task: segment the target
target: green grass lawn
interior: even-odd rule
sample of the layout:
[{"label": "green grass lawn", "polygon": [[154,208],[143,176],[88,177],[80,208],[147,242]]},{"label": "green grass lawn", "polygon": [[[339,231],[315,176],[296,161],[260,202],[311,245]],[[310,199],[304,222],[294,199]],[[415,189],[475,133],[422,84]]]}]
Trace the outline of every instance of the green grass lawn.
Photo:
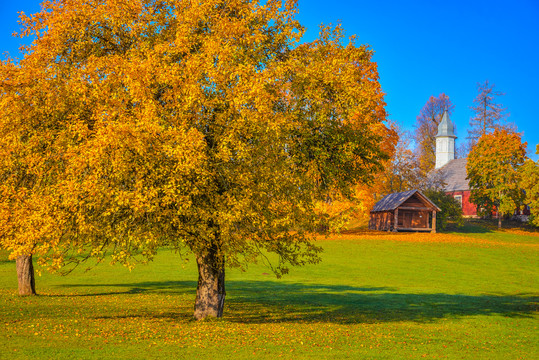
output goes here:
[{"label": "green grass lawn", "polygon": [[318,242],[325,248],[322,264],[294,269],[282,279],[276,279],[263,265],[251,265],[246,273],[230,270],[227,274],[227,299],[224,319],[198,322],[191,320],[196,286],[196,264],[192,261],[184,261],[170,251],[162,250],[151,264],[140,266],[131,271],[119,266],[100,265],[87,273],[80,269],[65,277],[45,273],[36,279],[39,296],[22,298],[16,295],[15,262],[8,261],[5,253],[0,253],[0,359],[201,359],[205,358],[232,359],[532,359],[539,358],[538,306],[539,292],[539,237],[537,233],[500,231],[476,225],[468,225],[461,233],[439,234],[389,234],[349,233]]}]

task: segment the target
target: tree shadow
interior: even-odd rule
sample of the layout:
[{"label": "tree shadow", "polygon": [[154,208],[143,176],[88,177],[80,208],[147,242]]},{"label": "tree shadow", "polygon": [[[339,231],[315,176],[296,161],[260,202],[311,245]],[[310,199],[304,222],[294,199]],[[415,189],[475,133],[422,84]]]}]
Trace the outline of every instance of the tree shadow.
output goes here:
[{"label": "tree shadow", "polygon": [[[539,294],[528,294],[508,295],[488,294],[475,296],[471,295],[438,293],[432,294],[419,294],[401,293],[392,289],[364,291],[362,289],[342,291],[339,287],[327,286],[324,292],[301,284],[286,285],[279,290],[263,284],[237,284],[239,295],[231,299],[228,304],[232,312],[229,321],[253,323],[300,321],[311,322],[332,322],[344,324],[363,323],[397,322],[401,321],[430,322],[445,318],[484,315],[499,315],[507,317],[532,317],[539,309]],[[257,292],[257,298],[251,301],[250,292]]]},{"label": "tree shadow", "polygon": [[[476,315],[532,318],[539,309],[539,294],[523,294],[513,295],[495,294],[473,295],[437,293],[431,294],[414,294],[401,292],[397,289],[388,287],[332,285],[322,284],[288,283],[276,281],[230,281],[226,283],[227,291],[227,299],[225,305],[225,321],[257,324],[266,323],[293,322],[325,322],[342,324],[395,322],[408,321],[427,323],[446,318],[456,318]],[[92,287],[113,290],[78,295],[83,296],[129,295],[145,293],[162,293],[180,295],[190,295],[194,299],[196,288],[196,281],[177,281],[90,285],[84,284],[66,284],[62,287]],[[127,317],[162,318],[177,322],[192,318],[192,312],[186,312],[185,308],[179,310],[154,312],[147,309],[138,309]],[[120,318],[128,315],[110,315],[106,318]],[[125,288],[125,291],[114,291],[113,288]]]},{"label": "tree shadow", "polygon": [[[138,294],[147,292],[158,293],[171,293],[179,295],[190,293],[195,293],[197,285],[196,281],[157,281],[155,282],[123,283],[116,283],[108,284],[104,283],[100,284],[67,284],[57,285],[61,288],[85,288],[89,289],[96,288],[100,290],[97,292],[91,292],[75,294],[65,294],[44,295],[51,297],[83,297],[106,296],[129,294]],[[118,291],[114,290],[108,291],[108,289],[113,289],[115,288],[126,288],[126,290]]]},{"label": "tree shadow", "polygon": [[517,230],[524,234],[528,233],[530,235],[539,235],[539,228],[533,226],[529,224],[518,221],[504,219],[502,223],[502,228],[498,228],[498,223],[497,219],[467,219],[463,227],[458,228],[453,230],[456,233],[484,233],[505,232],[509,232]]},{"label": "tree shadow", "polygon": [[[460,234],[458,233],[472,234],[476,233],[478,234],[491,233],[495,232],[497,228],[491,226],[487,223],[483,222],[483,220],[466,220],[463,226],[459,226],[454,223],[449,223],[444,230],[437,229],[439,233],[449,233]],[[405,234],[409,234],[416,231],[399,231],[398,233],[392,232],[382,231],[376,230],[372,230],[365,227],[359,227],[355,228],[348,229],[341,231],[341,234],[346,235],[362,236],[377,235],[382,236],[386,235]]]},{"label": "tree shadow", "polygon": [[478,224],[473,222],[467,221],[464,225],[460,227],[454,226],[448,227],[446,231],[444,232],[459,234],[459,233],[470,234],[479,234],[492,233],[495,231],[494,228],[488,227],[481,224]]}]

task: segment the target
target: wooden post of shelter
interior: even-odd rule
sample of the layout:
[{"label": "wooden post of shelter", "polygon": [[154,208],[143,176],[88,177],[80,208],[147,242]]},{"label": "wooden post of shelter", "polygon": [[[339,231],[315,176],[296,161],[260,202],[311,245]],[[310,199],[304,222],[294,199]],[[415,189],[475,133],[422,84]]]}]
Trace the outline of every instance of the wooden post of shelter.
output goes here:
[{"label": "wooden post of shelter", "polygon": [[395,211],[394,215],[394,219],[393,230],[395,232],[397,232],[398,222],[398,207]]},{"label": "wooden post of shelter", "polygon": [[432,213],[432,231],[430,232],[435,233],[436,233],[436,212],[435,209]]}]

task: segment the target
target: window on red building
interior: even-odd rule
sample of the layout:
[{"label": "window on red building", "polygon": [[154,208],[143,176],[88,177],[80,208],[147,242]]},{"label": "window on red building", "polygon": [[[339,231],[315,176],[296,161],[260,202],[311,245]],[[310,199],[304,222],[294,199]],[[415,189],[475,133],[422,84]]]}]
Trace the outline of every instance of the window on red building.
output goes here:
[{"label": "window on red building", "polygon": [[456,199],[459,203],[461,208],[462,208],[462,195],[454,195],[455,201]]}]

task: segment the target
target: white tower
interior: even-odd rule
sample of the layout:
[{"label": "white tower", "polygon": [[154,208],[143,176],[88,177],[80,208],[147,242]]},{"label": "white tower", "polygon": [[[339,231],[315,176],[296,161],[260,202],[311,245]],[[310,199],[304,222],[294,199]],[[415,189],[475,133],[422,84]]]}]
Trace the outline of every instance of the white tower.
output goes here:
[{"label": "white tower", "polygon": [[440,168],[455,158],[455,139],[457,138],[454,133],[454,126],[449,117],[446,110],[443,115],[442,120],[438,126],[438,132],[436,136],[436,162],[435,169]]}]

